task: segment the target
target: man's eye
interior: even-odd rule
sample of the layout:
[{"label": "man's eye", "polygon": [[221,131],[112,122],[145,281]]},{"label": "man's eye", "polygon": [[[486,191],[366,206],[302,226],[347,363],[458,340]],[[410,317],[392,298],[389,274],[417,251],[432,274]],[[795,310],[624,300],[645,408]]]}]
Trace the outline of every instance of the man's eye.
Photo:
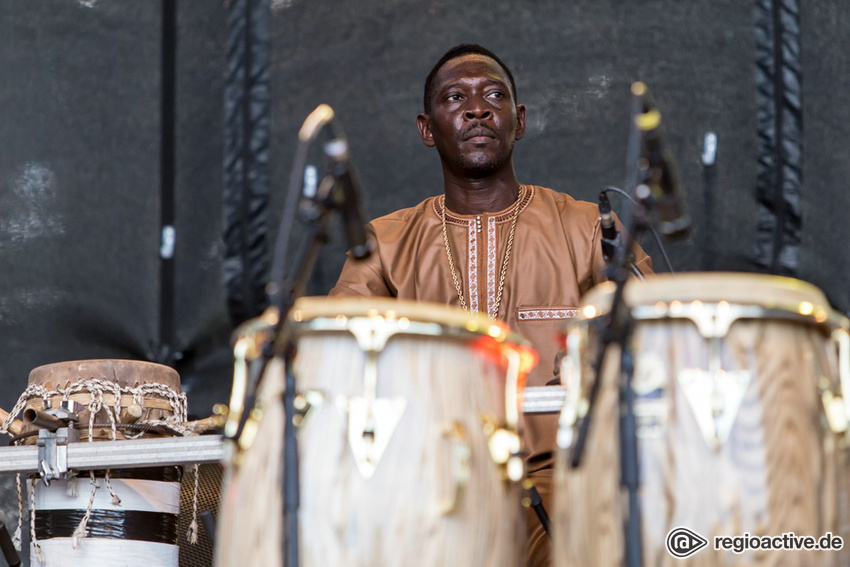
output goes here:
[{"label": "man's eye", "polygon": [[461,100],[461,95],[459,94],[449,94],[446,98],[447,100],[452,101],[456,101]]},{"label": "man's eye", "polygon": [[495,91],[488,94],[489,99],[490,98],[499,99],[503,99],[505,95],[500,91]]}]

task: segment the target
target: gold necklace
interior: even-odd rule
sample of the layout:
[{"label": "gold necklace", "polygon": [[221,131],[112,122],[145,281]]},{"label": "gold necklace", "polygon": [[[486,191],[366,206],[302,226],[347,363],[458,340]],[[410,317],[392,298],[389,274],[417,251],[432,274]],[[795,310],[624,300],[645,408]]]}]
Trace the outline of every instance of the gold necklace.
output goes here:
[{"label": "gold necklace", "polygon": [[[516,226],[520,211],[520,204],[523,188],[520,184],[517,198],[516,205],[509,233],[505,254],[501,268],[500,278],[495,305],[487,314],[491,320],[496,319],[500,307],[504,286],[507,268],[509,263]],[[442,205],[442,212],[441,216],[443,237],[448,261],[455,289],[460,302],[461,306],[465,312],[469,312],[458,278],[454,263],[448,236],[446,222],[446,213],[445,196],[443,196]]]}]

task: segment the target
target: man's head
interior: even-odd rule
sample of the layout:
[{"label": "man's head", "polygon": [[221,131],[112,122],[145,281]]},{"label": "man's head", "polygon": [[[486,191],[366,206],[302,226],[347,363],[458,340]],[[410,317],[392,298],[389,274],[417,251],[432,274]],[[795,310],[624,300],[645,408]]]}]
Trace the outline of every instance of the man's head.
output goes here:
[{"label": "man's head", "polygon": [[451,49],[437,63],[426,80],[425,99],[425,112],[417,116],[417,123],[424,145],[436,148],[440,156],[445,176],[461,179],[483,179],[497,176],[513,178],[512,154],[514,142],[523,136],[525,127],[525,106],[516,104],[514,79],[505,65],[490,51],[480,46],[464,44]]},{"label": "man's head", "polygon": [[461,57],[465,55],[480,55],[488,57],[494,61],[502,68],[510,83],[511,93],[515,103],[517,100],[517,92],[514,78],[510,70],[507,66],[496,54],[484,47],[476,44],[459,44],[446,52],[438,61],[431,70],[426,78],[424,90],[424,112],[428,115],[431,111],[431,106],[434,93],[434,81],[435,77],[442,67],[450,60]]}]

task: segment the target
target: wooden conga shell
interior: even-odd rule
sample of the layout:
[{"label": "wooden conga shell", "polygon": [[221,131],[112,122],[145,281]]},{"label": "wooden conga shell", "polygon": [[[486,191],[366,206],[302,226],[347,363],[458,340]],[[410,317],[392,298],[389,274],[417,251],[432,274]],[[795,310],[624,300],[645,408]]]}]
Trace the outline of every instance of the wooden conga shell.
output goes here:
[{"label": "wooden conga shell", "polygon": [[[643,565],[699,567],[742,566],[834,566],[850,564],[850,549],[807,551],[751,549],[739,553],[714,549],[714,537],[772,537],[790,533],[818,538],[828,532],[850,543],[850,471],[845,436],[831,431],[825,416],[820,390],[825,386],[840,395],[838,360],[830,337],[832,329],[847,320],[828,312],[828,301],[812,286],[784,278],[734,274],[695,274],[663,277],[633,286],[626,296],[629,307],[654,306],[658,301],[715,302],[727,298],[733,309],[738,305],[763,307],[763,317],[748,316],[734,321],[719,341],[719,357],[724,373],[749,373],[750,378],[727,438],[714,446],[707,442],[696,418],[681,376],[694,369],[705,370],[713,353],[693,320],[661,317],[636,321],[631,343],[636,363],[635,386],[650,373],[663,383],[659,418],[638,427]],[[624,508],[621,500],[618,413],[619,352],[610,352],[603,367],[601,391],[592,413],[590,432],[579,468],[571,468],[562,453],[556,472],[555,538],[556,566],[624,565]],[[708,540],[708,546],[684,559],[673,557],[664,546],[669,531],[684,526]],[[585,300],[605,313],[606,291],[595,290]],[[646,399],[639,394],[636,409],[646,409]],[[590,378],[583,377],[585,390]]]},{"label": "wooden conga shell", "polygon": [[[350,397],[363,395],[365,354],[347,331],[301,332],[294,368],[299,392],[324,392],[324,403],[310,411],[298,433],[300,467],[300,557],[305,567],[416,565],[420,566],[469,565],[515,567],[521,563],[524,528],[519,484],[506,480],[488,452],[482,417],[505,421],[505,371],[498,358],[475,343],[488,341],[486,336],[465,331],[469,318],[460,310],[394,301],[328,301],[320,304],[300,302],[303,319],[365,316],[370,310],[377,316],[434,321],[447,327],[446,332],[432,337],[403,332],[390,337],[377,361],[378,399],[405,398],[407,404],[372,477],[364,477],[358,469],[347,438],[348,424],[339,404]],[[282,482],[283,370],[276,360],[263,378],[258,407],[263,409],[254,444],[228,472],[216,540],[216,565],[282,566]],[[469,479],[455,510],[448,511],[443,507],[455,497],[453,469],[456,430],[463,430],[468,451]]]},{"label": "wooden conga shell", "polygon": [[[50,391],[65,389],[74,384],[86,380],[97,379],[123,387],[135,387],[145,384],[161,384],[177,394],[182,392],[179,375],[176,370],[164,365],[142,361],[110,359],[95,359],[58,362],[37,367],[30,372],[29,385],[40,384]],[[157,421],[174,415],[173,407],[165,397],[154,393],[144,395],[141,407],[131,394],[125,393],[120,396],[120,414],[126,422],[147,421]],[[78,427],[82,439],[88,439],[88,428],[90,413],[87,407],[92,398],[88,389],[82,388],[77,392],[69,395],[68,399],[78,402],[83,408],[79,413]],[[57,408],[63,399],[62,395],[55,393],[48,397],[46,406],[43,397],[30,397],[24,409],[33,408],[38,411]],[[104,388],[103,406],[115,407],[115,396],[111,388]],[[113,438],[111,427],[95,428],[95,438],[104,440]],[[94,417],[94,423],[108,425],[110,420],[106,409],[101,409]],[[119,430],[117,438],[122,439],[125,435]],[[36,438],[30,437],[27,442],[34,443]],[[30,427],[24,431],[31,431],[36,428]]]}]

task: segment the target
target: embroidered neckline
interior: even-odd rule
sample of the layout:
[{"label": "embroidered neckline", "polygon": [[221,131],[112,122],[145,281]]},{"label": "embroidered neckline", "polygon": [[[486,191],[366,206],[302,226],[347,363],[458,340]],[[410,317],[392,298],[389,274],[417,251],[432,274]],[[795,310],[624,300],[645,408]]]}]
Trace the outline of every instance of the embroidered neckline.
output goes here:
[{"label": "embroidered neckline", "polygon": [[[516,207],[521,207],[517,214],[521,214],[531,201],[534,195],[536,187],[532,185],[525,185],[526,190],[519,200],[503,211],[499,212],[496,216],[488,216],[492,219],[498,224],[509,222],[513,220]],[[446,208],[445,215],[446,223],[466,227],[477,222],[476,219],[483,215],[479,214],[460,215]],[[439,196],[432,198],[432,208],[437,217],[440,219],[443,213],[443,208],[442,204],[444,197]]]},{"label": "embroidered neckline", "polygon": [[[495,231],[496,222],[495,217],[488,217],[488,264],[487,285],[488,297],[487,301],[489,318],[493,320],[497,318],[500,308],[507,270],[510,260],[512,247],[517,223],[520,213],[525,209],[522,205],[524,195],[531,190],[524,191],[525,186],[519,185],[517,200],[514,207],[509,207],[506,212],[510,214],[511,224],[497,289],[495,285],[496,268]],[[472,245],[477,241],[475,232],[480,223],[468,224],[470,243],[469,287],[471,306],[467,307],[461,284],[455,266],[447,229],[447,209],[445,205],[445,197],[443,197],[440,209],[440,214],[444,244],[452,279],[461,307],[468,313],[477,313],[477,247]],[[472,262],[474,256],[476,261],[474,266]]]}]

